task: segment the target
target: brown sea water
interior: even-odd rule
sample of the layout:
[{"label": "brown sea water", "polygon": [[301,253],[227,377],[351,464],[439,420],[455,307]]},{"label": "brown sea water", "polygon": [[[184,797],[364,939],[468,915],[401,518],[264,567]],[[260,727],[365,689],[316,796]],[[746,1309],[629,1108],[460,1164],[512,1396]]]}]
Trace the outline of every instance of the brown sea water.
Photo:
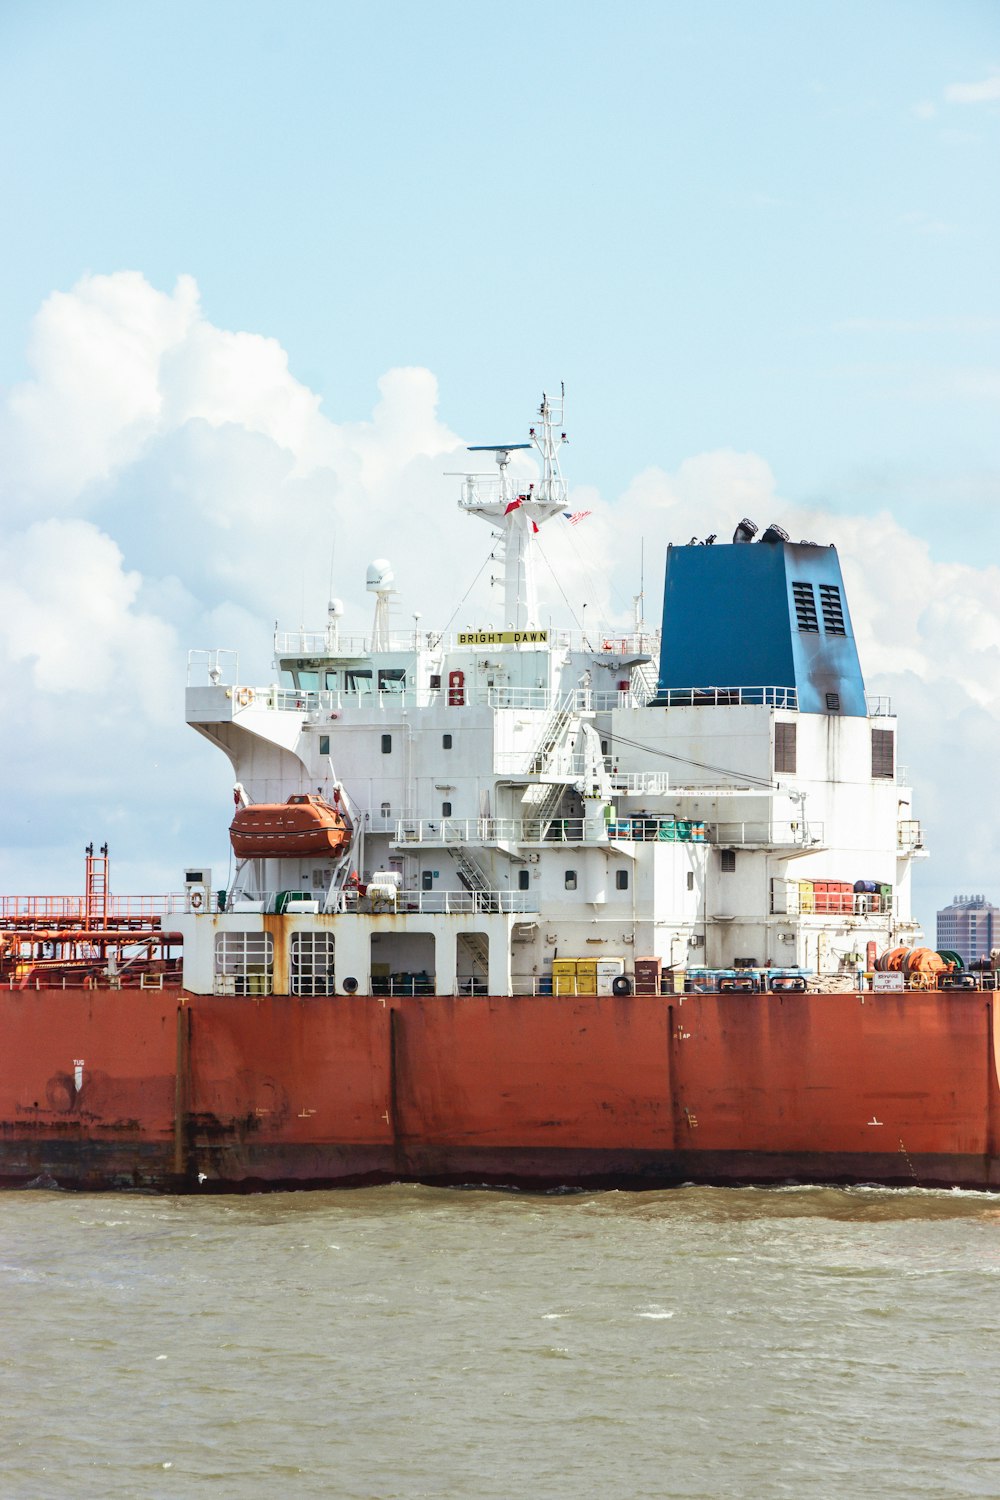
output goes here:
[{"label": "brown sea water", "polygon": [[0,1493],[5,1497],[348,1497],[352,1500],[632,1497],[959,1497],[1000,1495],[1000,1199],[974,1194],[810,1189],[716,1190],[541,1196],[397,1186],[352,1192],[199,1199],[18,1192],[0,1196]]}]

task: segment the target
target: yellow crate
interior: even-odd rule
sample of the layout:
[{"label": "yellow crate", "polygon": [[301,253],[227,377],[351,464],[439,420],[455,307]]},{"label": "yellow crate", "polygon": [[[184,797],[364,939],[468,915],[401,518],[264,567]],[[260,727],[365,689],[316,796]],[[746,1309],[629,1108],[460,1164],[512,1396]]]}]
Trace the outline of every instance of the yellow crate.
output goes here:
[{"label": "yellow crate", "polygon": [[597,960],[578,960],[576,965],[577,993],[588,995],[597,994]]}]

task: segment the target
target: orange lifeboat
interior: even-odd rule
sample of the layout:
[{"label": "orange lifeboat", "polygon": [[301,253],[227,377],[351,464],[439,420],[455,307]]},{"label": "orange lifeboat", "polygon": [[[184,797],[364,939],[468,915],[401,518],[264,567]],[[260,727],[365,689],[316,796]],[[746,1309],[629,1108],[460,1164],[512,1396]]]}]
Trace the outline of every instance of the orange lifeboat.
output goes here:
[{"label": "orange lifeboat", "polygon": [[316,794],[291,795],[285,804],[256,804],[239,808],[230,827],[230,835],[233,851],[238,858],[291,857],[306,854],[328,857],[341,851],[349,841],[349,832],[344,819],[339,811]]}]

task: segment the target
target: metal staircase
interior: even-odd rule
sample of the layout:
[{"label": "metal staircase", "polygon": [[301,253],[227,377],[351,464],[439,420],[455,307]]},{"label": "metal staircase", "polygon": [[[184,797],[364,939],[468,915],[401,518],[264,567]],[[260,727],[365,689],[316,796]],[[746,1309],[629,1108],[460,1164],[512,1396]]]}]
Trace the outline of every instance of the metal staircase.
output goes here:
[{"label": "metal staircase", "polygon": [[489,941],[483,934],[472,932],[463,932],[457,936],[457,953],[468,958],[470,965],[469,975],[460,977],[472,980],[473,991],[488,988],[489,976]]},{"label": "metal staircase", "polygon": [[557,750],[564,744],[570,725],[578,716],[569,708],[564,706],[557,701],[544,724],[535,748],[530,757],[528,767],[529,774],[542,775],[551,770],[551,762]]},{"label": "metal staircase", "polygon": [[476,904],[478,909],[488,912],[495,912],[499,910],[498,894],[492,886],[488,877],[475,860],[463,849],[450,851],[456,861],[458,878],[465,889],[479,898]]},{"label": "metal staircase", "polygon": [[648,706],[656,697],[658,682],[658,668],[656,663],[652,661],[637,663],[632,669],[630,676],[630,685],[633,696],[640,706]]},{"label": "metal staircase", "polygon": [[[522,815],[525,826],[526,842],[543,842],[547,835],[560,810],[567,788],[565,783],[536,783],[526,789],[522,802]],[[537,831],[533,826],[530,831],[536,835],[532,840],[527,837],[529,824],[537,824]]]}]

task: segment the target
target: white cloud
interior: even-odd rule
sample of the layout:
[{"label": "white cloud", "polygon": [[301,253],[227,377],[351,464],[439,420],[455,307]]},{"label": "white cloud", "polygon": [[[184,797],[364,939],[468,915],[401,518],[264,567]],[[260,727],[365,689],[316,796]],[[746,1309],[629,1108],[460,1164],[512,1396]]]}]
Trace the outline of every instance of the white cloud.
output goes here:
[{"label": "white cloud", "polygon": [[138,573],[124,571],[120,551],[112,540],[88,522],[50,518],[9,539],[4,573],[0,580],[0,650],[11,663],[28,663],[33,689],[64,698],[71,717],[81,696],[119,695],[127,682],[138,711],[156,723],[168,718],[163,691],[172,678],[171,661],[178,647],[172,629],[164,620],[133,608],[142,582]]},{"label": "white cloud", "polygon": [[950,85],[944,90],[944,97],[948,102],[961,104],[1000,101],[1000,71],[992,71],[988,77],[980,81]]}]

